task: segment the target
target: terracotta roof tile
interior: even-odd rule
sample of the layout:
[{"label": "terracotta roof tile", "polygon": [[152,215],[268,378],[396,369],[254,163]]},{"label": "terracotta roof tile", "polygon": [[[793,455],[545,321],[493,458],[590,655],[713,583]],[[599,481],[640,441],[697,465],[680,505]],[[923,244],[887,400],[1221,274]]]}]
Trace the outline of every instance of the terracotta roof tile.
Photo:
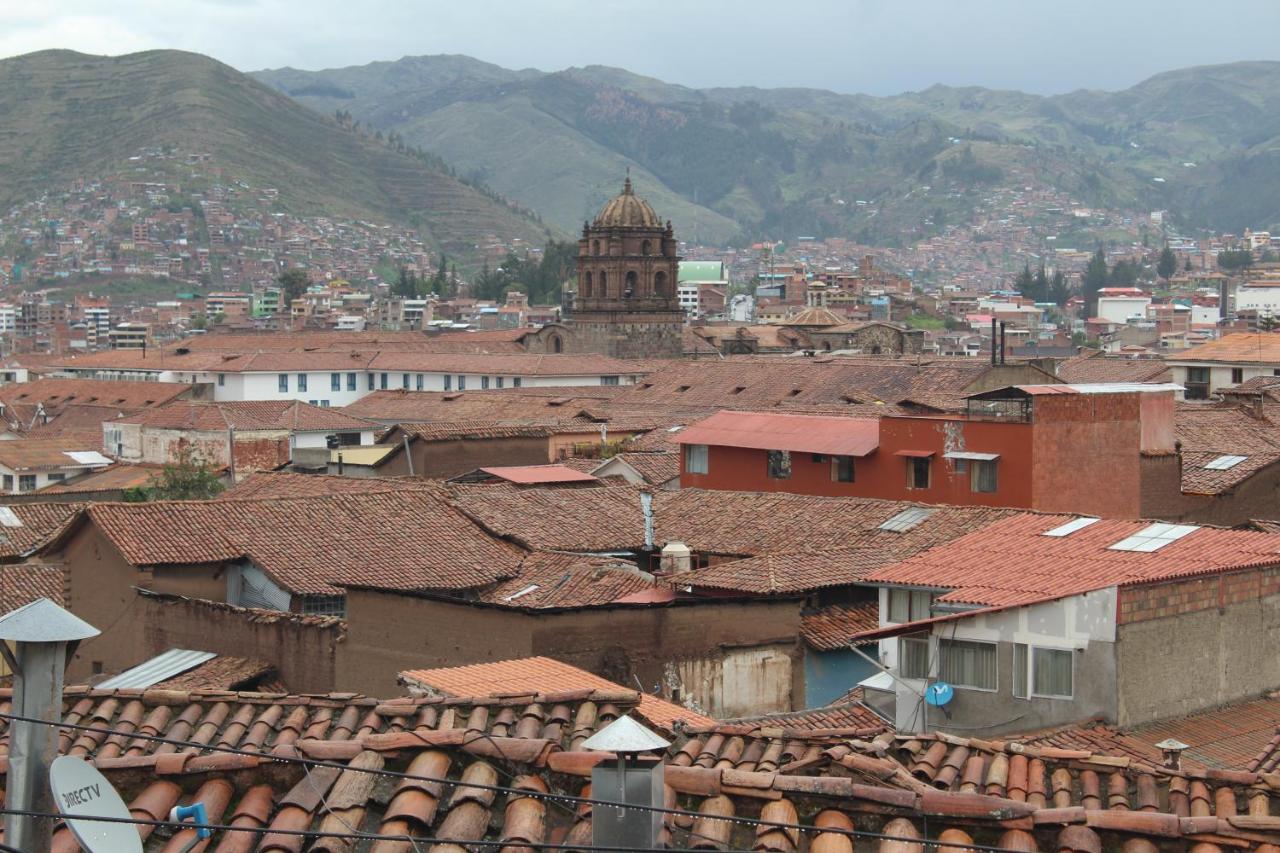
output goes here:
[{"label": "terracotta roof tile", "polygon": [[[0,508],[0,562],[12,562],[30,555],[64,530],[83,508],[81,504],[48,502],[13,504]],[[9,515],[13,516],[17,523],[10,519]]]},{"label": "terracotta roof tile", "polygon": [[1127,382],[1159,383],[1171,381],[1171,371],[1163,359],[1115,358],[1096,352],[1071,357],[1057,364],[1056,374],[1062,382],[1072,384]]},{"label": "terracotta roof tile", "polygon": [[228,691],[257,689],[260,684],[270,679],[275,684],[279,684],[273,663],[263,660],[224,655],[220,655],[171,678],[155,683],[151,688],[171,690],[189,690]]},{"label": "terracotta roof tile", "polygon": [[64,603],[64,576],[61,567],[33,563],[0,565],[0,612],[7,613],[40,598],[47,598],[61,605]]},{"label": "terracotta roof tile", "polygon": [[879,421],[871,419],[757,412],[723,411],[688,426],[674,437],[679,444],[694,444],[856,456],[869,456],[879,445]]},{"label": "terracotta roof tile", "polygon": [[1228,454],[1215,451],[1209,452],[1184,450],[1182,454],[1182,466],[1181,489],[1185,494],[1218,495],[1229,491],[1260,471],[1280,461],[1280,449],[1271,450],[1251,448],[1240,452],[1244,459],[1224,470],[1205,467]]},{"label": "terracotta roof tile", "polygon": [[386,422],[422,422],[493,421],[547,423],[575,415],[584,408],[597,406],[617,396],[626,386],[554,387],[529,386],[516,389],[437,392],[422,392],[399,390],[374,391],[343,409],[350,415]]},{"label": "terracotta roof tile", "polygon": [[1280,335],[1265,333],[1233,333],[1216,340],[1179,352],[1169,360],[1177,362],[1232,362],[1271,363],[1280,362]]},{"label": "terracotta roof tile", "polygon": [[801,636],[810,647],[820,650],[834,650],[848,647],[860,633],[879,628],[879,607],[877,601],[868,601],[855,604],[835,604],[801,612]]},{"label": "terracotta roof tile", "polygon": [[639,572],[634,564],[621,559],[546,552],[532,552],[521,562],[517,575],[481,592],[477,599],[490,604],[529,609],[587,607],[614,603],[627,596],[655,588],[655,581]]},{"label": "terracotta roof tile", "polygon": [[719,563],[679,576],[679,583],[698,589],[719,589],[761,594],[791,594],[829,587],[850,585],[866,579],[872,572],[895,560],[886,553],[873,547],[851,552],[818,552],[800,553],[790,552],[774,553]]},{"label": "terracotta roof tile", "polygon": [[316,497],[337,494],[362,494],[389,491],[399,491],[438,490],[443,488],[439,482],[416,477],[376,478],[358,478],[275,471],[271,472],[255,472],[220,494],[215,500],[242,500],[264,498]]},{"label": "terracotta roof tile", "polygon": [[[679,454],[674,452],[623,452],[613,457],[626,464],[639,474],[647,484],[657,486],[671,481],[679,476],[680,470]],[[589,460],[595,469],[609,460]]]},{"label": "terracotta roof tile", "polygon": [[1206,406],[1201,404],[1185,404],[1175,410],[1175,436],[1182,444],[1184,451],[1217,451],[1221,453],[1237,453],[1240,448],[1280,450],[1280,425],[1267,418],[1256,418],[1243,408],[1223,408]]},{"label": "terracotta roof tile", "polygon": [[147,411],[118,419],[118,423],[139,425],[160,429],[226,432],[230,427],[242,431],[266,431],[279,430],[302,431],[370,431],[375,427],[371,422],[351,416],[338,409],[316,406],[296,400],[218,402],[178,401]]},{"label": "terracotta roof tile", "polygon": [[1028,603],[1104,588],[1222,572],[1227,569],[1280,563],[1280,536],[1248,531],[1199,528],[1153,552],[1114,550],[1109,547],[1149,527],[1151,523],[1104,519],[1062,537],[1049,537],[1041,534],[1076,517],[1021,513],[994,522],[972,533],[872,573],[868,579],[874,582],[916,585],[952,590],[941,597],[941,601],[998,606]]},{"label": "terracotta roof tile", "polygon": [[[0,441],[0,463],[14,471],[36,471],[92,467],[89,463],[78,462],[67,454],[73,452],[101,452],[102,446],[100,435],[94,443],[89,443],[72,438],[26,439]],[[102,456],[95,465],[104,468],[111,461]]]},{"label": "terracotta roof tile", "polygon": [[[446,668],[411,670],[399,673],[401,682],[413,686],[420,686],[443,695],[475,698],[490,695],[531,695],[583,690],[614,690],[626,693],[629,689],[574,666],[548,657],[524,658]],[[712,725],[715,721],[699,713],[643,692],[637,694],[637,711],[649,722],[670,732],[678,719],[695,726]]]}]

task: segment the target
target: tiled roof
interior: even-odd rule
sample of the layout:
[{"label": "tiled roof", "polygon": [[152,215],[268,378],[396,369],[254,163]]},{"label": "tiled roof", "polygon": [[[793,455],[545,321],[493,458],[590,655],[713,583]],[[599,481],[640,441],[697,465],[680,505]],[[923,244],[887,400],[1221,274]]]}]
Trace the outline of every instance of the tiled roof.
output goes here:
[{"label": "tiled roof", "polygon": [[730,721],[716,727],[715,731],[722,734],[739,733],[742,726],[750,724],[750,735],[758,736],[763,732],[779,729],[809,737],[824,735],[869,738],[892,730],[886,721],[859,700],[841,701],[815,709],[770,714]]},{"label": "tiled roof", "polygon": [[[96,443],[90,444],[67,438],[41,439],[25,439],[0,441],[0,464],[16,471],[33,471],[91,467],[90,463],[78,462],[67,454],[73,452],[100,452],[102,446],[100,436]],[[110,461],[102,457],[99,467],[105,467]]]},{"label": "tiled roof", "polygon": [[[220,851],[299,851],[305,840],[279,832],[293,830],[349,832],[351,827],[386,836],[376,851],[413,849],[406,835],[448,840],[434,849],[459,851],[480,840],[522,849],[562,843],[579,850],[591,847],[591,805],[521,796],[520,790],[587,797],[591,767],[604,757],[581,749],[586,738],[625,712],[635,713],[639,697],[634,691],[586,689],[534,696],[379,700],[344,694],[309,696],[155,690],[86,692],[72,688],[65,693],[64,722],[114,730],[116,734],[63,730],[58,750],[94,761],[139,816],[163,820],[173,805],[193,799],[205,802],[211,823],[229,822],[262,834],[216,831],[209,844]],[[853,841],[834,830],[855,830],[1024,850],[1127,851],[1263,849],[1280,841],[1274,776],[1241,771],[1166,770],[1130,756],[946,735],[847,737],[776,727],[721,724],[676,739],[665,760],[666,805],[692,813],[667,815],[661,841],[667,847],[826,853],[853,850]],[[194,837],[190,829],[173,836],[142,826],[149,847],[181,848]],[[182,751],[143,738],[153,734],[194,744]],[[363,849],[332,839],[322,839],[310,849]],[[875,849],[900,853],[915,845],[884,841]],[[54,840],[54,850],[74,849],[63,828]],[[302,768],[291,757],[307,757],[334,765]],[[415,778],[377,776],[382,771],[406,772]],[[739,817],[764,819],[760,826],[735,822]],[[247,750],[247,755],[212,751],[209,747]],[[12,708],[5,691],[0,711]]]},{"label": "tiled roof", "polygon": [[458,590],[483,586],[514,575],[523,555],[518,549],[488,536],[432,492],[417,490],[301,498],[91,505],[87,517],[113,543],[127,561],[137,566],[199,564],[248,558],[284,589],[299,594],[337,594],[337,584],[355,584],[405,590]]},{"label": "tiled roof", "polygon": [[[668,482],[679,476],[680,470],[679,454],[674,452],[624,452],[612,457],[629,466],[650,485],[660,485]],[[597,468],[610,460],[590,460],[593,464],[593,468]]]},{"label": "tiled roof", "polygon": [[374,355],[369,365],[368,370],[413,371],[426,371],[471,374],[515,376],[563,376],[636,375],[649,373],[659,363],[655,362],[616,359],[600,355],[537,355],[533,354],[481,355],[442,353],[438,354],[421,354],[405,352],[382,352]]},{"label": "tiled roof", "polygon": [[64,601],[64,576],[61,567],[29,563],[0,565],[0,613],[7,613],[40,598],[47,598],[61,605]]},{"label": "tiled roof", "polygon": [[786,552],[766,554],[745,559],[719,563],[679,576],[679,583],[696,588],[728,590],[760,594],[791,594],[835,586],[849,585],[860,581],[894,559],[874,547],[850,552]]},{"label": "tiled roof", "polygon": [[179,344],[166,348],[166,354],[177,350],[234,352],[372,349],[382,351],[433,352],[522,352],[518,341],[529,329],[514,329],[473,332],[444,333],[437,335],[427,335],[422,332],[368,331],[312,331],[256,333],[215,333],[185,339]]},{"label": "tiled roof", "polygon": [[72,496],[85,493],[120,490],[145,486],[162,470],[162,466],[116,464],[111,467],[60,485],[50,486],[40,491],[42,495],[67,495]]},{"label": "tiled roof", "polygon": [[504,484],[451,486],[452,504],[487,530],[532,549],[584,552],[604,552],[642,549],[645,545],[645,521],[639,490],[622,484],[600,489],[519,489]]},{"label": "tiled roof", "polygon": [[470,422],[438,423],[399,423],[394,429],[405,435],[427,441],[471,440],[530,437],[534,438],[547,437],[552,434],[552,427],[543,425],[515,425],[496,422]]},{"label": "tiled roof", "polygon": [[1171,373],[1167,364],[1161,359],[1139,359],[1110,357],[1097,352],[1070,357],[1057,364],[1056,374],[1062,382],[1074,384],[1124,382],[1148,382],[1155,383],[1171,381]]},{"label": "tiled roof", "polygon": [[41,404],[50,415],[68,406],[100,406],[122,411],[131,411],[160,405],[191,392],[191,386],[184,383],[126,382],[121,381],[43,378],[30,382],[0,387],[0,401],[7,406]]},{"label": "tiled roof", "polygon": [[617,396],[626,386],[556,387],[529,386],[516,389],[437,392],[422,392],[399,390],[374,391],[346,407],[344,411],[354,416],[386,422],[424,422],[490,421],[546,423],[575,415],[584,408],[596,406]]},{"label": "tiled roof", "polygon": [[1171,362],[1228,362],[1271,363],[1280,362],[1280,335],[1268,333],[1233,333],[1216,340],[1188,349],[1170,357]]},{"label": "tiled roof", "polygon": [[[401,683],[425,688],[437,694],[457,697],[506,696],[533,695],[582,690],[602,690],[626,693],[627,688],[574,666],[548,657],[539,656],[454,667],[402,671],[399,676]],[[643,718],[669,732],[674,731],[677,721],[693,726],[714,725],[715,720],[691,710],[646,693],[638,693],[638,709]]]},{"label": "tiled roof", "polygon": [[634,564],[620,559],[538,551],[529,554],[523,559],[515,576],[479,593],[478,601],[509,607],[528,609],[590,607],[614,603],[627,596],[655,588],[653,580],[637,571]]},{"label": "tiled roof", "polygon": [[879,421],[870,419],[756,412],[723,411],[688,426],[676,435],[676,443],[856,456],[867,456],[879,446]]},{"label": "tiled roof", "polygon": [[1280,425],[1267,418],[1256,418],[1244,409],[1212,407],[1201,404],[1179,405],[1175,411],[1175,436],[1182,444],[1184,451],[1218,451],[1222,453],[1237,453],[1242,448],[1280,450]]},{"label": "tiled roof", "polygon": [[879,628],[879,609],[877,601],[868,601],[855,604],[835,604],[801,612],[801,636],[810,647],[820,650],[834,650],[848,647],[859,633]]},{"label": "tiled roof", "polygon": [[225,432],[229,428],[245,431],[289,430],[294,431],[371,431],[375,425],[369,421],[354,417],[339,409],[315,406],[298,400],[275,401],[214,402],[176,401],[164,406],[119,419],[118,423],[139,425],[159,429]]},{"label": "tiled roof", "polygon": [[283,471],[270,472],[255,472],[220,494],[215,500],[240,500],[264,498],[281,498],[314,497],[338,494],[363,494],[388,491],[412,491],[440,489],[439,483],[421,478],[358,478],[324,475],[301,474]]},{"label": "tiled roof", "polygon": [[1280,461],[1280,449],[1260,449],[1255,446],[1241,450],[1243,460],[1224,470],[1204,467],[1227,454],[1216,451],[1209,452],[1184,450],[1182,454],[1182,464],[1181,491],[1188,494],[1215,495],[1227,492],[1261,470]]},{"label": "tiled roof", "polygon": [[977,531],[874,572],[868,579],[873,582],[916,585],[950,590],[939,601],[997,606],[1022,604],[1077,594],[1097,589],[1215,573],[1234,568],[1280,564],[1280,536],[1249,531],[1199,528],[1151,553],[1112,549],[1108,547],[1148,527],[1151,523],[1103,519],[1062,537],[1041,535],[1075,517],[1020,513],[993,523]]},{"label": "tiled roof", "polygon": [[[12,562],[31,554],[66,528],[82,509],[80,504],[51,502],[16,504],[0,507],[0,562]],[[7,516],[13,515],[19,523],[15,525]]]},{"label": "tiled roof", "polygon": [[257,690],[262,682],[271,679],[273,688],[278,682],[274,664],[264,660],[224,655],[218,655],[212,659],[172,677],[156,683],[152,687],[165,690],[195,690],[216,691]]}]

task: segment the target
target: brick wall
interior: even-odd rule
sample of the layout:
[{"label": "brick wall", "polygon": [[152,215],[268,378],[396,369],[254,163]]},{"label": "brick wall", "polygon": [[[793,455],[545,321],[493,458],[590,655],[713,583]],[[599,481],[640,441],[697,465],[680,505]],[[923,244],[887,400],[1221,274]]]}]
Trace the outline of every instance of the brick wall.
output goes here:
[{"label": "brick wall", "polygon": [[1280,593],[1280,566],[1251,569],[1209,577],[1119,588],[1117,624],[1122,625],[1177,616],[1188,613],[1252,602]]}]

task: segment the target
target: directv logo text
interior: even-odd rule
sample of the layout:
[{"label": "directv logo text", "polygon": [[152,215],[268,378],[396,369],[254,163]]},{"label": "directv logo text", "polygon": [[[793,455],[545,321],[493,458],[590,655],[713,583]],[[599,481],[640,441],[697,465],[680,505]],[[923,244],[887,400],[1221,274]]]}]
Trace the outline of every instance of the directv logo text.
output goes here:
[{"label": "directv logo text", "polygon": [[69,808],[76,805],[80,805],[88,803],[100,796],[99,785],[95,783],[81,788],[66,792],[61,794],[65,807]]}]

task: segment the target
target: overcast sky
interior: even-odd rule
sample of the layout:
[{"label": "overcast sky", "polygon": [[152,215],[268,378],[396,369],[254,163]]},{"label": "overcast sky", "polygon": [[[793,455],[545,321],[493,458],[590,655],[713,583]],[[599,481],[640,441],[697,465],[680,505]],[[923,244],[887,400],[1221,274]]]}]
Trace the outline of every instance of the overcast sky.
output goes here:
[{"label": "overcast sky", "polygon": [[1238,0],[1225,4],[1195,0],[792,0],[780,3],[731,0],[267,0],[0,0],[0,58],[48,48],[68,48],[96,54],[117,54],[153,48],[179,48],[208,54],[245,71],[284,66],[315,70],[432,53],[462,53],[508,67],[552,69],[603,63],[690,86],[803,86],[886,95],[942,83],[1054,93],[1083,88],[1120,89],[1171,68],[1252,59],[1280,59],[1280,0]]}]

